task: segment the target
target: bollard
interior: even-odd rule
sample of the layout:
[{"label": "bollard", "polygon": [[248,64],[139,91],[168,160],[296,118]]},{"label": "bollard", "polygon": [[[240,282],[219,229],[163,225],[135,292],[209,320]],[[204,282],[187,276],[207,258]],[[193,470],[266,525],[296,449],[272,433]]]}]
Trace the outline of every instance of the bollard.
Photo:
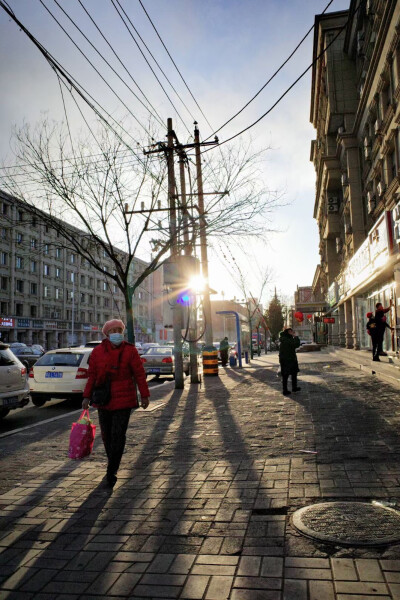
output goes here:
[{"label": "bollard", "polygon": [[202,353],[203,368],[203,372],[204,376],[208,376],[213,375],[218,376],[218,350],[211,346],[205,346]]},{"label": "bollard", "polygon": [[247,350],[244,352],[245,360],[246,364],[249,364],[249,352]]},{"label": "bollard", "polygon": [[235,367],[237,365],[237,361],[236,357],[234,353],[231,353],[230,357],[229,358],[229,364],[231,367]]}]

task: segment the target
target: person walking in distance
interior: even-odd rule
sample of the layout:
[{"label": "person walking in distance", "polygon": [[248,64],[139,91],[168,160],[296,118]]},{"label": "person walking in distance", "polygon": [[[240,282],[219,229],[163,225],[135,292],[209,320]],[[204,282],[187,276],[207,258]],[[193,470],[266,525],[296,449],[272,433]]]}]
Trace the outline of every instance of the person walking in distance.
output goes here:
[{"label": "person walking in distance", "polygon": [[[104,324],[102,331],[106,338],[92,351],[89,363],[88,380],[83,393],[82,408],[88,408],[90,402],[96,409],[97,407],[102,438],[107,456],[108,462],[106,477],[108,485],[113,488],[117,480],[117,473],[126,443],[126,434],[132,409],[138,406],[135,381],[140,391],[142,408],[146,409],[149,404],[150,393],[147,385],[146,376],[141,359],[135,346],[125,341],[124,336],[125,325],[120,319],[112,319]],[[96,395],[100,388],[101,394]]]},{"label": "person walking in distance", "polygon": [[297,374],[299,370],[298,362],[296,352],[296,348],[300,347],[300,340],[296,335],[292,328],[287,328],[280,333],[279,359],[283,386],[283,395],[290,395],[291,392],[288,389],[288,379],[291,375],[292,385],[292,391],[295,392],[300,391],[301,388],[297,386]]},{"label": "person walking in distance", "polygon": [[383,351],[383,341],[386,327],[392,330],[394,330],[387,324],[385,315],[390,309],[392,304],[391,300],[388,308],[384,308],[381,303],[376,303],[375,319],[377,334],[378,343],[376,356],[379,362],[379,356],[387,356],[387,353]]},{"label": "person walking in distance", "polygon": [[229,344],[228,337],[225,337],[220,343],[220,352],[222,364],[223,367],[227,365],[228,361]]},{"label": "person walking in distance", "polygon": [[378,348],[378,331],[376,326],[376,322],[372,312],[368,312],[366,316],[367,316],[368,320],[366,327],[368,335],[370,335],[372,344],[372,361],[379,361]]}]

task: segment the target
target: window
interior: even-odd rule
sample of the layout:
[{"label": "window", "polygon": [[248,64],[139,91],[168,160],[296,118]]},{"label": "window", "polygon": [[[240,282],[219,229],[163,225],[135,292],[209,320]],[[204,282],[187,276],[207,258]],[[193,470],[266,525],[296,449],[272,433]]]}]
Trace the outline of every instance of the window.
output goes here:
[{"label": "window", "polygon": [[60,288],[56,287],[55,290],[55,298],[58,299],[62,299],[63,295],[63,290]]},{"label": "window", "polygon": [[113,287],[113,293],[118,293],[118,286],[114,284]]},{"label": "window", "polygon": [[92,322],[93,318],[93,314],[92,312],[88,312],[88,318],[89,322]]},{"label": "window", "polygon": [[50,265],[46,264],[44,264],[43,267],[43,274],[46,276],[50,276]]},{"label": "window", "polygon": [[16,283],[16,291],[20,293],[23,293],[24,291],[24,281],[22,280],[18,280],[17,278]]},{"label": "window", "polygon": [[110,320],[110,315],[106,314],[104,316],[104,321],[106,321]]},{"label": "window", "polygon": [[35,283],[31,283],[30,286],[30,291],[31,295],[37,295],[37,284]]},{"label": "window", "polygon": [[108,287],[108,286],[107,282],[103,282],[103,291],[107,291]]},{"label": "window", "polygon": [[36,273],[37,271],[37,262],[33,260],[34,261],[31,261],[30,265],[30,269],[31,273]]},{"label": "window", "polygon": [[75,282],[75,274],[74,272],[70,272],[70,280],[71,282]]},{"label": "window", "polygon": [[60,268],[56,268],[55,277],[59,279],[60,277],[61,279],[61,270]]},{"label": "window", "polygon": [[3,239],[7,239],[8,235],[7,229],[3,227],[2,227],[0,231],[1,237]]},{"label": "window", "polygon": [[83,293],[81,293],[80,298],[81,303],[85,303],[85,294]]},{"label": "window", "polygon": [[96,284],[97,290],[100,290],[101,288],[101,281],[99,280],[97,280]]},{"label": "window", "polygon": [[0,305],[0,312],[1,314],[6,316],[8,313],[8,302],[1,302]]},{"label": "window", "polygon": [[16,315],[19,316],[23,316],[23,304],[17,303],[16,306]]},{"label": "window", "polygon": [[66,319],[69,321],[71,318],[72,311],[68,309],[66,311]]},{"label": "window", "polygon": [[104,298],[104,300],[103,304],[106,309],[106,307],[108,308],[110,304],[109,299],[110,298]]},{"label": "window", "polygon": [[56,257],[57,259],[61,259],[62,257],[62,249],[60,248],[56,248]]},{"label": "window", "polygon": [[37,218],[34,216],[33,215],[31,223],[34,228],[37,226]]},{"label": "window", "polygon": [[37,306],[35,305],[31,305],[30,308],[30,316],[33,317],[37,317]]},{"label": "window", "polygon": [[18,269],[22,269],[23,267],[23,258],[19,256],[16,256],[16,268]]},{"label": "window", "polygon": [[8,288],[8,281],[7,277],[2,276],[0,280],[0,289],[3,290],[7,290]]},{"label": "window", "polygon": [[85,285],[85,281],[86,281],[85,275],[81,275],[80,280],[80,284],[84,286]]},{"label": "window", "polygon": [[4,266],[8,264],[8,257],[7,253],[3,252],[1,252],[0,255],[0,265],[2,265]]},{"label": "window", "polygon": [[101,315],[102,314],[97,314],[97,321],[98,323],[102,322]]},{"label": "window", "polygon": [[138,292],[138,299],[141,300],[143,296],[142,292]]},{"label": "window", "polygon": [[31,249],[36,249],[37,247],[37,239],[33,238],[31,238],[31,240],[30,245]]},{"label": "window", "polygon": [[396,155],[394,149],[389,153],[388,158],[388,162],[389,182],[390,182],[396,177],[397,173]]},{"label": "window", "polygon": [[86,314],[85,311],[81,311],[80,316],[82,322],[86,322],[85,321]]},{"label": "window", "polygon": [[18,232],[16,235],[16,240],[17,244],[21,244],[23,241],[23,234]]},{"label": "window", "polygon": [[23,220],[23,216],[24,214],[22,210],[18,210],[17,213],[17,220],[20,222],[24,221]]},{"label": "window", "polygon": [[70,256],[70,262],[71,264],[75,264],[76,260],[76,255],[72,253]]},{"label": "window", "polygon": [[44,251],[43,251],[45,255],[48,255],[49,253],[49,244],[45,244],[44,247]]},{"label": "window", "polygon": [[9,206],[6,202],[2,202],[1,207],[1,213],[5,216],[7,216],[9,213]]},{"label": "window", "polygon": [[94,285],[94,279],[91,277],[90,276],[88,286],[93,289]]},{"label": "window", "polygon": [[98,295],[96,298],[96,305],[99,306],[100,306],[101,302],[101,299]]}]

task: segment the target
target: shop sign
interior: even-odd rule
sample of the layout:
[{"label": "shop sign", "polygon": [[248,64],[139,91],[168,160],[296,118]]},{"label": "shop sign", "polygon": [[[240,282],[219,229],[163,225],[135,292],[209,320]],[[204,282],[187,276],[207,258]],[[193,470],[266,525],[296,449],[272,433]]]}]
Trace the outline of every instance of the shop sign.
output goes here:
[{"label": "shop sign", "polygon": [[30,319],[17,319],[17,327],[28,328],[30,328],[30,323],[31,323]]},{"label": "shop sign", "polygon": [[43,321],[40,320],[36,321],[34,320],[32,323],[32,327],[35,328],[42,329],[44,326]]},{"label": "shop sign", "polygon": [[89,324],[83,324],[83,326],[82,327],[84,331],[90,331],[92,328],[93,327]]},{"label": "shop sign", "polygon": [[368,236],[350,261],[346,270],[346,278],[349,283],[349,289],[353,289],[368,277],[372,272],[372,266],[370,256],[370,242]]},{"label": "shop sign", "polygon": [[47,329],[57,329],[57,323],[53,321],[45,321],[44,324],[44,328]]},{"label": "shop sign", "polygon": [[67,329],[68,327],[67,323],[65,322],[58,322],[57,326],[59,330],[60,329]]},{"label": "shop sign", "polygon": [[327,295],[327,301],[329,305],[330,306],[331,306],[335,305],[338,301],[338,286],[337,282],[335,282],[329,287]]},{"label": "shop sign", "polygon": [[92,332],[93,331],[97,331],[99,330],[99,326],[93,325],[91,327]]},{"label": "shop sign", "polygon": [[334,324],[335,322],[335,318],[333,317],[323,317],[323,323]]},{"label": "shop sign", "polygon": [[15,325],[15,319],[13,318],[2,317],[1,319],[0,317],[0,327],[14,327]]},{"label": "shop sign", "polygon": [[369,234],[368,237],[370,245],[370,253],[371,261],[373,264],[373,270],[380,268],[384,265],[389,255],[388,241],[387,222],[386,214],[385,214],[372,229]]}]

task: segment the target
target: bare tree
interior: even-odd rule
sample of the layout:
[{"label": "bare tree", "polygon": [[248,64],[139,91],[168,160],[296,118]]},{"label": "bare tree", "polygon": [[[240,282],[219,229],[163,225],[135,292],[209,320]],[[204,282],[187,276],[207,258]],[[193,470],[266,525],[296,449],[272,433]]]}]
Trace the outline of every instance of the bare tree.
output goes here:
[{"label": "bare tree", "polygon": [[[190,246],[195,247],[200,215],[193,199],[189,205],[188,218],[179,218],[175,240],[170,238],[168,196],[166,182],[166,162],[163,155],[149,154],[128,147],[120,137],[101,126],[90,139],[72,140],[68,126],[50,122],[45,118],[33,128],[26,124],[15,130],[12,142],[18,168],[8,170],[1,185],[11,194],[26,202],[27,209],[33,214],[40,210],[40,219],[60,233],[66,244],[95,268],[103,273],[102,259],[107,256],[114,265],[113,272],[107,274],[124,294],[127,313],[128,338],[134,341],[132,303],[132,293],[153,272],[168,259],[172,244],[176,245],[179,254],[183,248],[185,227],[190,230]],[[204,160],[205,180],[213,191],[226,191],[225,195],[207,195],[206,210],[207,236],[263,236],[268,229],[268,214],[278,205],[279,195],[268,192],[262,184],[261,171],[264,152],[252,154],[250,146],[228,149],[220,156],[215,153]],[[151,250],[151,258],[140,273],[134,273],[132,262],[138,253]],[[189,156],[188,167],[190,191],[196,189]],[[77,235],[72,226],[80,230],[83,235]]]}]

